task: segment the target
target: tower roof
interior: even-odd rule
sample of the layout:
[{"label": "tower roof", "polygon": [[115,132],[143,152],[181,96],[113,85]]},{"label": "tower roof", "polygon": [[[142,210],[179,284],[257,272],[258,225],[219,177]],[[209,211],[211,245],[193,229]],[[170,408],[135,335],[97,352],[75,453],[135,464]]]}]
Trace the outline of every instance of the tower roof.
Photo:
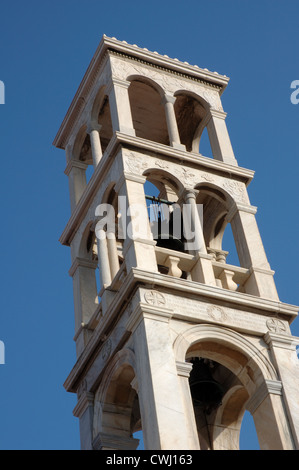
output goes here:
[{"label": "tower roof", "polygon": [[216,71],[212,72],[207,69],[203,69],[196,65],[191,65],[187,62],[183,62],[175,58],[171,58],[166,55],[162,55],[155,51],[150,51],[146,48],[139,47],[135,44],[131,45],[124,41],[117,40],[115,37],[110,38],[104,34],[91,61],[72,101],[58,132],[52,144],[59,148],[65,148],[65,136],[68,130],[74,123],[81,110],[85,104],[92,85],[96,77],[100,70],[102,62],[108,51],[113,51],[119,54],[153,66],[158,68],[162,68],[178,75],[183,75],[217,88],[221,95],[227,85],[229,80],[227,76],[218,74]]}]

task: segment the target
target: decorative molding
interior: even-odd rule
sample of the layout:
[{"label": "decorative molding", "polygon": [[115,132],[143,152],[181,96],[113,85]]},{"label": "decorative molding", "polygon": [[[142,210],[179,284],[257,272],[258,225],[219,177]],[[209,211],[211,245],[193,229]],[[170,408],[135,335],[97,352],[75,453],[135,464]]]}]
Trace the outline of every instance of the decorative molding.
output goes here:
[{"label": "decorative molding", "polygon": [[73,415],[78,418],[81,418],[82,416],[88,408],[89,407],[93,407],[94,401],[94,394],[90,392],[84,392],[79,399],[78,402],[73,411]]},{"label": "decorative molding", "polygon": [[96,269],[98,265],[97,261],[88,260],[78,257],[76,257],[73,262],[68,272],[71,277],[73,277],[76,271],[79,267],[83,267],[88,268],[95,270]]},{"label": "decorative molding", "polygon": [[79,160],[74,159],[70,159],[64,171],[65,175],[69,176],[73,168],[77,168],[85,171],[87,169],[88,165],[85,163]]},{"label": "decorative molding", "polygon": [[[197,76],[197,77],[182,71],[174,70],[163,65],[156,64],[149,60],[144,59],[135,57],[127,53],[110,49],[109,52],[112,55],[124,58],[128,60],[134,61],[139,63],[161,71],[169,73],[178,77],[197,82],[215,90],[221,91],[224,85],[213,83],[208,79],[204,79]],[[170,59],[167,62],[164,57],[160,56],[164,63],[172,61],[171,65],[177,66],[178,64],[183,65],[183,63],[177,62],[176,64],[175,59]],[[192,72],[198,73],[199,69],[195,69],[191,65],[190,68],[192,67]],[[219,78],[221,77],[217,74]],[[212,78],[216,78],[215,76]]]},{"label": "decorative molding", "polygon": [[276,380],[272,380],[266,379],[249,399],[246,404],[246,407],[252,415],[267,397],[269,394],[276,395],[282,395],[282,385],[281,381]]},{"label": "decorative molding", "polygon": [[166,300],[164,295],[158,291],[152,290],[145,292],[144,297],[145,302],[150,305],[154,306],[158,306],[158,307],[167,305],[166,304]]},{"label": "decorative molding", "polygon": [[283,334],[287,334],[287,330],[286,326],[283,321],[280,320],[276,318],[271,318],[266,321],[266,325],[269,331],[271,332]]},{"label": "decorative molding", "polygon": [[176,365],[178,376],[180,376],[184,378],[189,378],[192,368],[193,367],[191,363],[186,362],[176,361]]},{"label": "decorative molding", "polygon": [[105,361],[110,357],[112,349],[112,342],[110,338],[108,338],[104,343],[101,350],[101,356],[104,361]]},{"label": "decorative molding", "polygon": [[299,345],[299,337],[295,337],[290,335],[291,334],[280,334],[276,332],[269,331],[264,335],[264,339],[267,344],[272,348],[279,348],[291,350],[295,351],[297,346]]},{"label": "decorative molding", "polygon": [[213,305],[209,305],[207,309],[208,316],[213,320],[218,322],[222,322],[226,321],[228,316],[224,309],[219,306]]}]

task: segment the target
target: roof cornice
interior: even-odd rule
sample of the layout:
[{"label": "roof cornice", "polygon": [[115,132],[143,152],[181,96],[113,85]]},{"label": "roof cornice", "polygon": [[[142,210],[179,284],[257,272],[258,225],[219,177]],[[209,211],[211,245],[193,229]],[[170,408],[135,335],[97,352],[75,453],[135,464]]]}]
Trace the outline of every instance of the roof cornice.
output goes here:
[{"label": "roof cornice", "polygon": [[216,72],[212,72],[207,69],[202,69],[196,65],[191,65],[186,62],[182,62],[177,59],[172,59],[165,55],[158,54],[157,52],[152,52],[145,48],[141,48],[136,45],[131,45],[124,41],[120,41],[115,38],[110,38],[104,35],[101,40],[70,105],[65,117],[53,142],[53,145],[58,148],[65,149],[66,144],[69,134],[86,103],[90,91],[107,56],[108,51],[156,67],[193,80],[198,81],[214,88],[218,88],[221,95],[228,83],[229,78]]}]

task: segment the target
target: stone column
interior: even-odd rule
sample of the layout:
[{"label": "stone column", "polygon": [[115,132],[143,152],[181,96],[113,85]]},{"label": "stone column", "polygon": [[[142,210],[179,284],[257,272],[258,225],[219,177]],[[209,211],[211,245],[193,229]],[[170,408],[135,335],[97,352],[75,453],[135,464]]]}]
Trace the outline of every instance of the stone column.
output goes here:
[{"label": "stone column", "polygon": [[102,126],[98,124],[90,124],[88,128],[87,129],[87,133],[89,134],[90,138],[92,155],[94,168],[96,168],[102,157],[102,149],[100,139],[100,133],[99,135]]},{"label": "stone column", "polygon": [[[75,317],[75,333],[79,331],[83,324],[87,324],[94,313],[98,305],[98,296],[95,271],[97,264],[97,262],[76,257],[78,258],[75,258],[69,271],[69,275],[73,278],[74,305]],[[83,329],[76,341],[77,354],[79,355],[85,345],[85,333]]]},{"label": "stone column", "polygon": [[108,254],[110,265],[111,279],[113,279],[119,270],[119,261],[117,247],[116,241],[116,237],[114,232],[108,232],[107,235],[107,242]]},{"label": "stone column", "polygon": [[108,250],[106,234],[105,230],[101,229],[102,230],[96,230],[97,243],[98,247],[98,257],[100,276],[101,285],[101,289],[108,287],[111,283],[111,277],[110,264]]},{"label": "stone column", "polygon": [[181,144],[177,122],[174,109],[174,105],[176,98],[170,95],[164,95],[162,100],[162,104],[164,107],[166,116],[166,120],[168,129],[170,145],[175,148],[181,150],[186,150],[186,146]]},{"label": "stone column", "polygon": [[278,319],[276,322],[276,332],[275,329],[275,319],[272,327],[274,331],[268,332],[264,338],[267,344],[269,345],[274,362],[282,382],[283,390],[283,395],[286,411],[290,425],[296,449],[299,450],[299,401],[298,397],[299,383],[299,360],[297,356],[296,346],[299,344],[299,338],[289,335],[284,331],[279,332],[281,325]]},{"label": "stone column", "polygon": [[109,101],[110,107],[112,124],[114,132],[118,131],[122,133],[127,134],[134,136],[136,135],[134,129],[129,98],[128,89],[130,85],[130,81],[123,80],[116,78],[112,78],[110,83],[107,87],[107,93],[109,97]]},{"label": "stone column", "polygon": [[83,193],[87,185],[86,174],[86,170],[88,165],[78,160],[71,159],[68,163],[64,173],[68,176],[70,197],[71,211],[73,212]]},{"label": "stone column", "polygon": [[191,363],[176,361],[177,373],[180,384],[180,388],[182,393],[185,412],[189,426],[188,430],[189,432],[189,442],[193,443],[192,445],[194,449],[200,449],[196,422],[193,404],[190,390],[189,379],[190,373],[192,369],[192,365]]},{"label": "stone column", "polygon": [[209,112],[210,116],[207,124],[207,128],[211,146],[212,152],[215,159],[219,160],[232,165],[237,165],[237,161],[236,161],[225,122],[226,114],[222,111],[215,110],[211,108]]},{"label": "stone column", "polygon": [[81,446],[81,450],[93,450],[93,423],[94,401],[94,397],[93,393],[89,392],[84,389],[85,385],[83,382],[78,393],[78,402],[76,406],[73,411],[75,417],[79,418],[80,428]]},{"label": "stone column", "polygon": [[159,297],[155,305],[154,291],[149,298],[151,304],[145,305],[140,303],[128,319],[127,330],[132,332],[134,349],[136,360],[136,375],[139,385],[138,389],[143,435],[146,450],[153,450],[190,450],[199,448],[194,444],[194,439],[190,440],[191,431],[183,402],[172,345],[172,340],[169,326],[169,322],[172,312],[159,304]]},{"label": "stone column", "polygon": [[231,224],[232,229],[241,266],[250,269],[250,276],[245,285],[245,291],[250,294],[275,300],[279,300],[273,277],[274,273],[270,268],[265,252],[258,227],[255,219],[256,208],[249,205],[239,203],[234,205],[227,215],[227,219]]},{"label": "stone column", "polygon": [[269,380],[265,380],[246,404],[246,408],[249,410],[253,417],[258,438],[261,450],[295,450],[294,444],[290,429],[282,401],[282,385],[280,381]]},{"label": "stone column", "polygon": [[190,211],[186,210],[186,217],[184,217],[184,227],[187,223],[187,232],[191,233],[194,232],[194,248],[190,250],[192,254],[198,258],[196,263],[191,273],[192,279],[209,285],[216,285],[215,277],[212,264],[212,255],[207,254],[203,233],[203,229],[199,215],[196,202],[196,198],[198,191],[191,189],[186,189],[183,194],[184,201],[190,206]]},{"label": "stone column", "polygon": [[195,253],[199,252],[207,254],[203,233],[203,229],[199,214],[198,209],[196,202],[196,198],[198,194],[198,191],[191,189],[185,189],[184,194],[184,200],[186,204],[183,209],[184,228],[185,234],[191,236],[192,233],[195,239],[191,242],[187,241],[187,245],[190,243],[190,248],[193,244],[194,247],[190,249]]}]

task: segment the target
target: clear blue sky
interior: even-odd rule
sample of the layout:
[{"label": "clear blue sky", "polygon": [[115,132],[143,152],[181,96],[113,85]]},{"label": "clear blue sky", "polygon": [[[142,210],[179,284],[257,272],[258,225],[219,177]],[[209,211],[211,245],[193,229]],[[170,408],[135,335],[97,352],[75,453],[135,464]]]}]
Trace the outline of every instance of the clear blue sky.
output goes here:
[{"label": "clear blue sky", "polygon": [[[71,415],[77,397],[66,393],[62,385],[75,361],[72,281],[68,274],[71,256],[68,248],[60,246],[58,239],[70,215],[67,178],[64,174],[65,164],[64,152],[53,147],[52,142],[87,67],[103,34],[108,35],[229,76],[231,80],[223,96],[224,109],[228,113],[227,124],[239,165],[257,171],[249,190],[252,204],[258,206],[257,220],[271,266],[276,272],[275,278],[281,301],[298,305],[298,211],[299,105],[291,105],[291,81],[298,79],[299,0],[215,0],[211,2],[200,0],[127,1],[29,0],[11,0],[0,5],[0,78],[5,84],[6,105],[0,105],[0,134],[2,163],[1,194],[1,295],[0,340],[4,341],[6,350],[6,365],[0,365],[0,449],[79,449],[79,421]],[[292,326],[293,335],[299,336],[299,319]],[[244,447],[254,447],[249,432]]]}]

